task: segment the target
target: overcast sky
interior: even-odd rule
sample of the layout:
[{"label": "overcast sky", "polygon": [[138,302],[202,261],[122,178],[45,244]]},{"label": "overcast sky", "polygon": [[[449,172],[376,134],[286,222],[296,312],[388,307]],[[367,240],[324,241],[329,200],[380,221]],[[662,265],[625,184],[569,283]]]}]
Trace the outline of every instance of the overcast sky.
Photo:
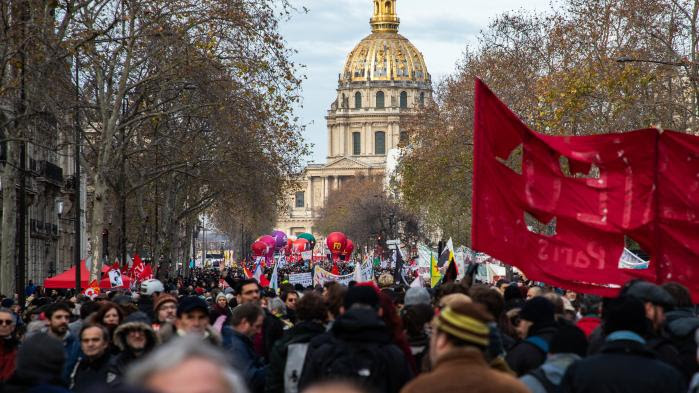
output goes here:
[{"label": "overcast sky", "polygon": [[[304,134],[306,141],[313,144],[313,154],[308,160],[321,163],[325,162],[327,151],[327,131],[324,117],[336,93],[338,75],[343,67],[346,56],[360,40],[370,33],[369,19],[373,10],[372,0],[291,0],[297,6],[306,6],[310,11],[306,14],[297,14],[289,21],[282,24],[281,30],[290,47],[299,51],[293,60],[306,66],[303,70],[307,77],[302,86],[303,107],[298,110],[302,123],[308,125]],[[466,45],[477,45],[477,36],[495,16],[507,11],[523,9],[535,12],[543,12],[549,9],[550,0],[480,0],[476,1],[456,0],[397,0],[397,12],[401,22],[399,32],[407,38],[422,52],[434,82],[453,71]]]}]

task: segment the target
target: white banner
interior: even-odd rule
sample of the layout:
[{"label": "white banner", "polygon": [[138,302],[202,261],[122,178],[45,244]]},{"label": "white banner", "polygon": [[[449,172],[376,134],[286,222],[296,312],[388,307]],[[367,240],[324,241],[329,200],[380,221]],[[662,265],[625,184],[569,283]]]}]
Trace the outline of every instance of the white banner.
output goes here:
[{"label": "white banner", "polygon": [[[357,281],[358,277],[355,267],[355,272],[344,275],[335,275],[321,268],[317,264],[314,268],[313,281],[313,285],[323,285],[327,282],[332,281],[336,281],[341,284],[348,285],[350,281]],[[370,281],[374,279],[373,272],[373,265],[370,261],[369,263],[365,263],[360,266],[361,277],[361,281]]]},{"label": "white banner", "polygon": [[289,283],[293,285],[297,284],[301,284],[305,288],[309,287],[313,285],[313,276],[311,272],[307,272],[303,273],[294,273],[289,275]]}]

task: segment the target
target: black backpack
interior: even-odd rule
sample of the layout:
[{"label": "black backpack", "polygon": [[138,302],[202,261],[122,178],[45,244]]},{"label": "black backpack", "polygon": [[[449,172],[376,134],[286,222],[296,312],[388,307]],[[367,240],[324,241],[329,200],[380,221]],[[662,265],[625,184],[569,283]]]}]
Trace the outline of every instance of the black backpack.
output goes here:
[{"label": "black backpack", "polygon": [[384,345],[373,343],[365,343],[353,342],[349,344],[343,341],[334,339],[332,343],[332,347],[326,361],[322,363],[323,370],[322,374],[328,377],[353,379],[363,386],[370,387],[379,392],[388,392],[391,386],[390,376],[395,374],[388,367],[402,367],[391,360],[388,352],[393,348],[389,345]]}]

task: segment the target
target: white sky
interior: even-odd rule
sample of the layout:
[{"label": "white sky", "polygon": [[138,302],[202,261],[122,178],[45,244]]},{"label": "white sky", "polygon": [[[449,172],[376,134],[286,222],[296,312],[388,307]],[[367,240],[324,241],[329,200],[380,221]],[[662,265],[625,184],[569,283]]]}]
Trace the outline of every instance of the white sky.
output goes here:
[{"label": "white sky", "polygon": [[[303,107],[298,109],[301,122],[307,126],[304,136],[307,142],[313,144],[313,154],[308,159],[313,162],[325,162],[327,151],[327,132],[324,118],[335,96],[338,75],[343,67],[346,56],[360,40],[370,33],[369,19],[373,9],[372,0],[291,0],[296,7],[306,6],[309,10],[308,14],[297,13],[290,21],[282,23],[281,30],[290,47],[299,51],[293,61],[307,66],[303,71],[307,77],[302,86]],[[486,29],[491,19],[504,12],[521,9],[536,12],[544,12],[549,9],[550,0],[490,0],[484,1],[448,0],[397,0],[397,12],[401,22],[399,32],[407,38],[422,52],[434,82],[453,72],[456,63],[467,45],[476,46],[479,32]]]}]

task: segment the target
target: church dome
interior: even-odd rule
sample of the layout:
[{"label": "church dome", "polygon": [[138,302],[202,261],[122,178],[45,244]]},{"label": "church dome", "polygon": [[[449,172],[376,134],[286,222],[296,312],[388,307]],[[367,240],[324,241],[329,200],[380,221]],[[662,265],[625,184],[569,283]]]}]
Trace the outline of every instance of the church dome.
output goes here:
[{"label": "church dome", "polygon": [[343,71],[340,77],[340,82],[393,81],[400,81],[430,83],[431,79],[422,54],[410,41],[398,33],[399,19],[396,14],[395,7],[396,0],[386,0],[384,1],[374,1],[374,14],[371,19],[372,33],[357,44],[347,57]]}]

